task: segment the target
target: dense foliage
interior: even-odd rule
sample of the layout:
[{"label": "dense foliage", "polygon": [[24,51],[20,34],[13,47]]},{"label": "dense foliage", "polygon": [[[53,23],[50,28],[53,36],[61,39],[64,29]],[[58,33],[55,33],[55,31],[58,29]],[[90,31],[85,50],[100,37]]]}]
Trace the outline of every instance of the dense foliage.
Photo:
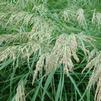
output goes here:
[{"label": "dense foliage", "polygon": [[0,0],[0,101],[101,101],[101,43],[100,45],[101,39],[101,0]]}]

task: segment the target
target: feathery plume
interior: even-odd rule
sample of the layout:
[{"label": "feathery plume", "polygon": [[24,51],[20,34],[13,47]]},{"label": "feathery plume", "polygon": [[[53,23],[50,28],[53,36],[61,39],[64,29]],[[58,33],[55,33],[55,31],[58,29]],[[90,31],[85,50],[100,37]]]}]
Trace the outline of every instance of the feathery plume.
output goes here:
[{"label": "feathery plume", "polygon": [[98,27],[99,29],[101,25],[101,13],[99,12],[95,12],[95,9],[93,15],[92,19],[92,23],[97,25]]},{"label": "feathery plume", "polygon": [[12,100],[13,101],[26,101],[25,96],[25,91],[24,82],[25,81],[21,80],[18,85],[17,89],[16,94]]},{"label": "feathery plume", "polygon": [[[91,59],[88,61],[88,64],[86,65],[85,70],[86,68],[89,68],[90,70],[93,69],[91,77],[90,78],[87,88],[91,89],[91,86],[92,86],[94,85],[97,84],[96,93],[95,93],[95,101],[100,101],[101,100],[100,94],[101,94],[101,86],[100,85],[101,85],[101,52],[95,52],[95,50],[92,51],[91,54],[90,54],[89,59]],[[95,56],[95,55],[97,55]],[[96,54],[95,54],[96,53]]]},{"label": "feathery plume", "polygon": [[81,8],[77,10],[77,15],[76,13],[78,23],[79,25],[84,27],[85,25],[86,27],[86,20],[84,14],[84,10]]}]

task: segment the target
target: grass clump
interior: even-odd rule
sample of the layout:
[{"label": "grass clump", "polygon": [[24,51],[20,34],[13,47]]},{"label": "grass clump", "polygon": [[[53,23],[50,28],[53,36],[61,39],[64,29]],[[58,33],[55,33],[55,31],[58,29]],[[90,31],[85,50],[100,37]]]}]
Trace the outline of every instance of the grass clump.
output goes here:
[{"label": "grass clump", "polygon": [[100,72],[101,60],[100,62],[101,55],[100,51],[101,47],[99,43],[101,40],[100,36],[101,30],[101,4],[100,0],[55,0],[57,1],[51,0],[52,1],[46,0],[1,0],[0,3],[0,90],[0,100],[7,101],[48,101],[46,100],[53,101],[101,101],[100,94]]}]

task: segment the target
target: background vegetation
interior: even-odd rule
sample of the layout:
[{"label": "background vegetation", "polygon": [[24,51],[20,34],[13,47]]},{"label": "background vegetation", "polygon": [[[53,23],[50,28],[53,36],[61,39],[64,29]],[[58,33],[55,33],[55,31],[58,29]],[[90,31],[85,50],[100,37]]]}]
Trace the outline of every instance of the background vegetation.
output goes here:
[{"label": "background vegetation", "polygon": [[0,0],[0,101],[101,101],[101,58],[101,0]]}]

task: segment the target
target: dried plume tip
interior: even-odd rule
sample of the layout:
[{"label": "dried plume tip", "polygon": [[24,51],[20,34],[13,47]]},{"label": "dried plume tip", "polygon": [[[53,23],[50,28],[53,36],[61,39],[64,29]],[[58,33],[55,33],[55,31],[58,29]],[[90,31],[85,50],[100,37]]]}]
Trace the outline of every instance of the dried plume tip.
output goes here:
[{"label": "dried plume tip", "polygon": [[25,96],[25,92],[24,81],[22,79],[18,84],[17,91],[16,89],[16,94],[12,100],[13,101],[26,101]]}]

